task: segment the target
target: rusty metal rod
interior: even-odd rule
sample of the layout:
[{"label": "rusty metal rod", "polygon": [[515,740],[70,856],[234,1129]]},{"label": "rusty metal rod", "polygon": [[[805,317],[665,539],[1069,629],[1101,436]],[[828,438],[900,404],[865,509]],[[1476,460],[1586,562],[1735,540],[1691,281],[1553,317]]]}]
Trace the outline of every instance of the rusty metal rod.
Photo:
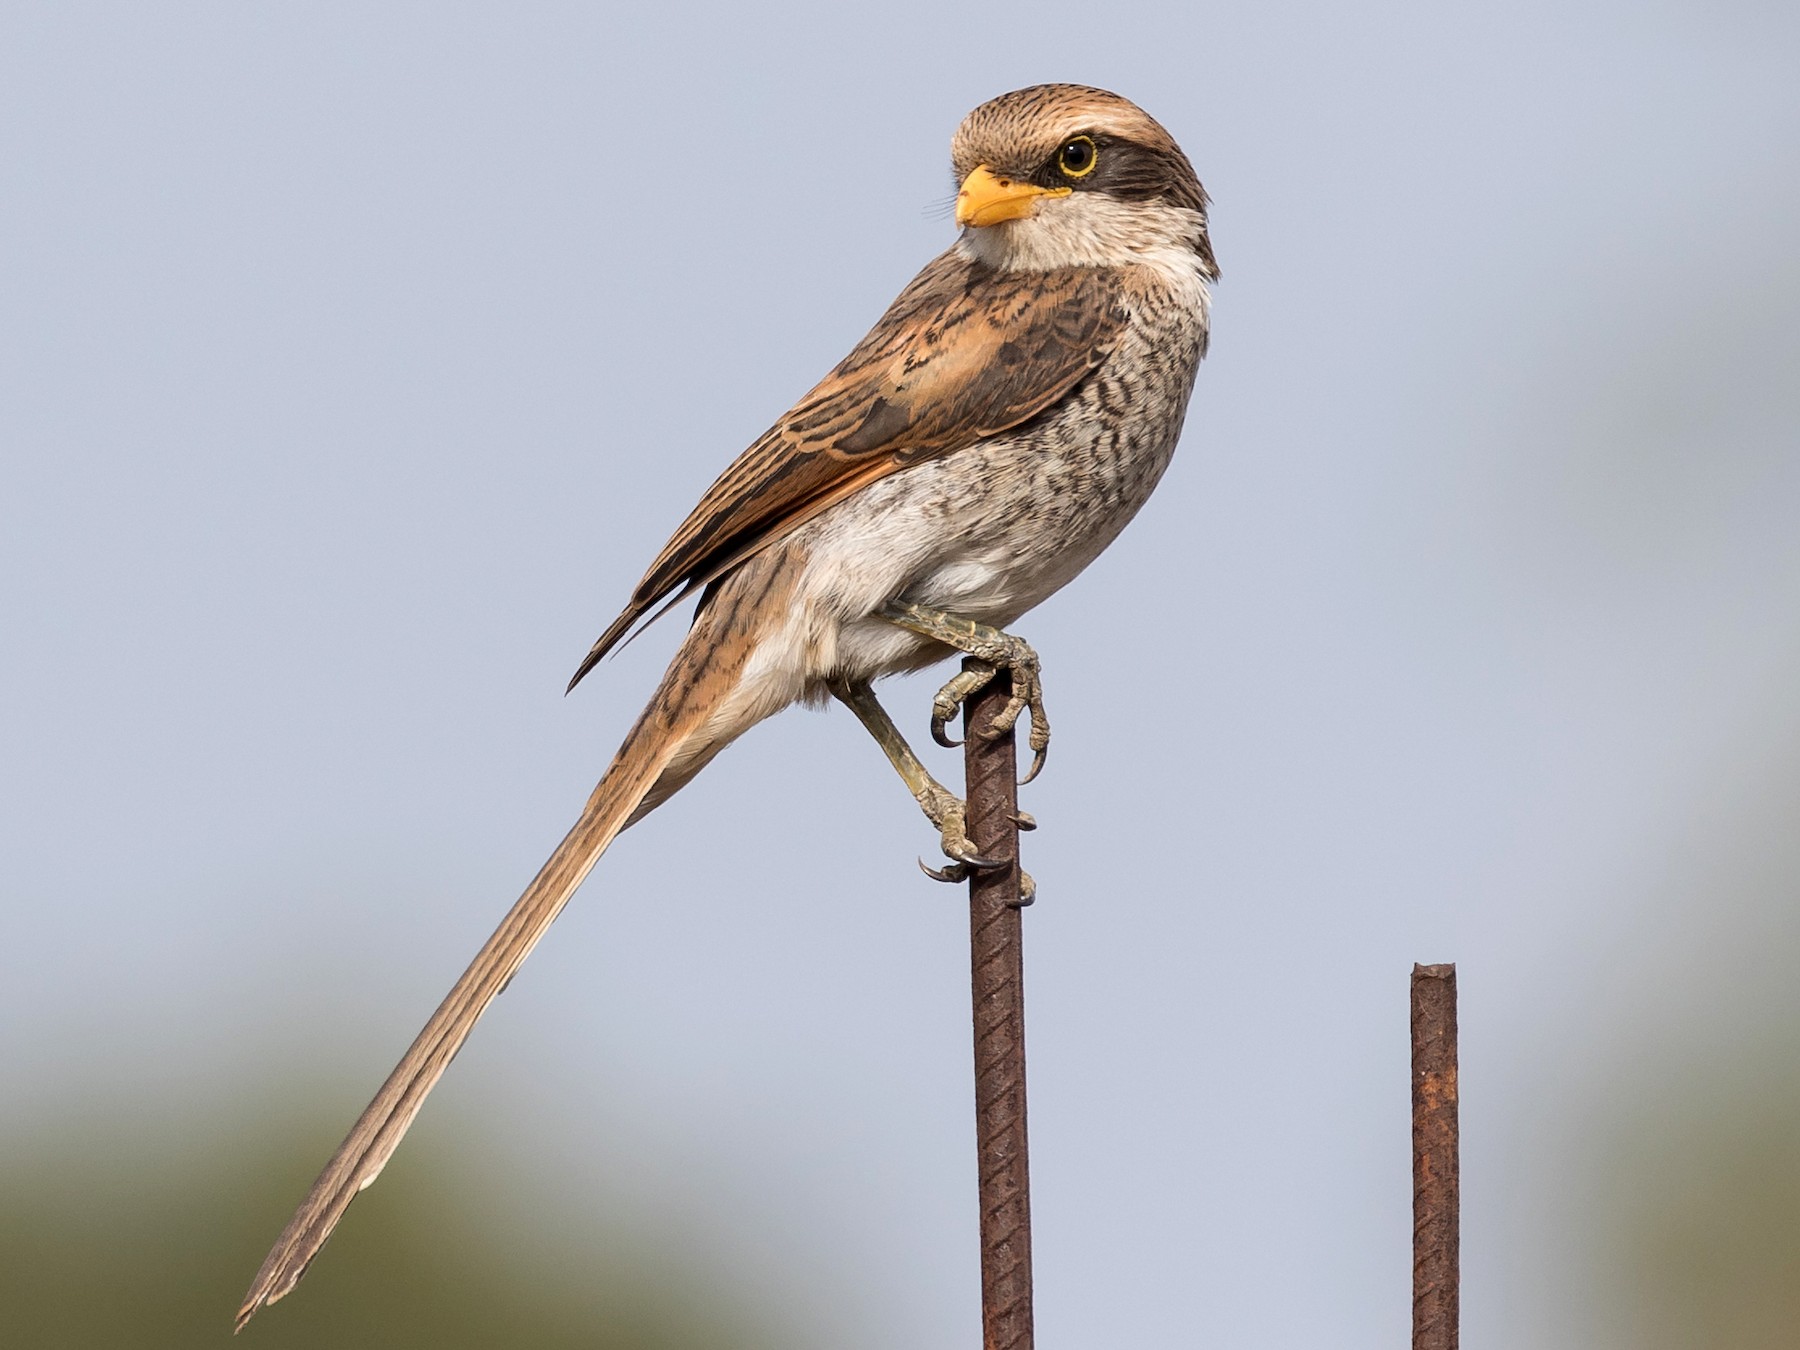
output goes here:
[{"label": "rusty metal rod", "polygon": [[1414,1203],[1413,1291],[1413,1350],[1457,1350],[1459,1339],[1459,1148],[1456,980],[1454,964],[1414,966],[1411,982],[1412,1104]]},{"label": "rusty metal rod", "polygon": [[1027,1146],[1021,900],[1015,735],[989,736],[992,720],[1010,696],[1010,680],[1005,671],[964,704],[964,725],[968,836],[982,856],[1009,860],[1006,866],[975,872],[970,875],[972,982],[984,1350],[1032,1350],[1033,1328],[1029,1187]]}]

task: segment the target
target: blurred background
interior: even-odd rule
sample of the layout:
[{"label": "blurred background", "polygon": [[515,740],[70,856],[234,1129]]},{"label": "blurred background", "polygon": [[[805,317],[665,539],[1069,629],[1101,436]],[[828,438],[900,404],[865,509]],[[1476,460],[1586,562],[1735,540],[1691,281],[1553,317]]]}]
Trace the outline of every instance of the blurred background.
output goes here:
[{"label": "blurred background", "polygon": [[[1057,735],[1026,855],[1042,891],[1027,924],[1040,1344],[1372,1347],[1404,1344],[1409,1311],[1406,981],[1413,961],[1457,961],[1462,995],[1465,1331],[1475,1347],[1800,1346],[1800,10],[1770,3],[1035,4],[845,6],[9,4],[0,20],[0,483],[0,1342],[12,1347],[226,1345],[236,1300],[319,1164],[577,810],[666,659],[682,621],[663,623],[564,700],[561,686],[663,540],[722,466],[834,363],[951,233],[947,138],[977,101],[1043,79],[1100,83],[1142,102],[1184,143],[1215,199],[1216,333],[1174,469],[1131,531],[1078,582],[1019,626],[1042,652]],[[408,1142],[293,1297],[257,1318],[244,1346],[904,1347],[974,1345],[978,1332],[965,917],[958,895],[917,875],[935,840],[856,723],[840,710],[766,723],[613,850],[444,1081]],[[934,675],[889,689],[897,719],[922,734]]]}]

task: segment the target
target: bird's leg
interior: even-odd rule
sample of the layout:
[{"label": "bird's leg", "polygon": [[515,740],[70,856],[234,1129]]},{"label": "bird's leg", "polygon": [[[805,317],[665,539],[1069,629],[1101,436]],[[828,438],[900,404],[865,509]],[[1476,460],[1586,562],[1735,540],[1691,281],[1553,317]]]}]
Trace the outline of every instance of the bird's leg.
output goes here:
[{"label": "bird's leg", "polygon": [[[1004,865],[1004,860],[987,858],[979,854],[966,832],[966,810],[964,802],[932,777],[876,698],[868,682],[833,684],[830,691],[857,716],[883,751],[933,826],[940,831],[942,851],[953,861],[943,869],[923,869],[935,879],[950,882],[964,881],[972,870]],[[1031,818],[1021,813],[1021,828],[1034,828]]]},{"label": "bird's leg", "polygon": [[1029,708],[1031,724],[1028,740],[1034,759],[1022,783],[1032,782],[1044,766],[1050,736],[1036,652],[1024,640],[993,627],[935,609],[895,600],[882,608],[881,617],[904,628],[962,651],[973,659],[972,664],[946,683],[934,698],[931,729],[934,740],[947,747],[957,744],[947,736],[947,725],[965,700],[993,680],[1001,667],[1009,671],[1013,689],[1007,703],[995,717],[988,735],[1000,735],[1012,729],[1021,713]]}]

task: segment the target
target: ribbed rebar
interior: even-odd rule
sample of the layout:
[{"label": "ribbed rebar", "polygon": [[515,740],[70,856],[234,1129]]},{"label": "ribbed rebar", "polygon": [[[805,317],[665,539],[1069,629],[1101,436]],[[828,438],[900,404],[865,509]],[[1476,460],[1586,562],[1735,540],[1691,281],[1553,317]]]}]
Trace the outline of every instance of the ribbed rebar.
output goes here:
[{"label": "ribbed rebar", "polygon": [[1413,1292],[1413,1350],[1457,1350],[1459,1339],[1459,1149],[1456,979],[1454,964],[1413,967],[1411,990],[1412,1082],[1414,1203]]},{"label": "ribbed rebar", "polygon": [[1032,1350],[1033,1334],[1029,1186],[1027,1144],[1022,939],[1016,751],[1012,732],[993,738],[986,733],[1010,694],[1010,675],[1003,669],[994,681],[964,704],[967,834],[983,857],[1009,860],[1007,866],[975,872],[970,877],[972,982],[984,1350]]}]

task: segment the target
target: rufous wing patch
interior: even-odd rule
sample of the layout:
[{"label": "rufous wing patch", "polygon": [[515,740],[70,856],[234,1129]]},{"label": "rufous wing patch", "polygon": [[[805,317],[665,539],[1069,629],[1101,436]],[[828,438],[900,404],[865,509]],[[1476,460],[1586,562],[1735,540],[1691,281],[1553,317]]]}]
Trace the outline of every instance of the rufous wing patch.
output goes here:
[{"label": "rufous wing patch", "polygon": [[571,682],[571,687],[654,606],[678,587],[701,587],[852,493],[888,474],[1019,425],[1053,406],[1105,358],[1125,321],[1118,277],[1106,269],[1075,268],[1000,274],[951,250],[926,267],[843,362],[723,472],[653,562],[625,609],[596,643]]}]

